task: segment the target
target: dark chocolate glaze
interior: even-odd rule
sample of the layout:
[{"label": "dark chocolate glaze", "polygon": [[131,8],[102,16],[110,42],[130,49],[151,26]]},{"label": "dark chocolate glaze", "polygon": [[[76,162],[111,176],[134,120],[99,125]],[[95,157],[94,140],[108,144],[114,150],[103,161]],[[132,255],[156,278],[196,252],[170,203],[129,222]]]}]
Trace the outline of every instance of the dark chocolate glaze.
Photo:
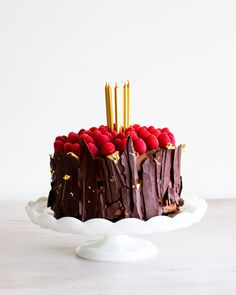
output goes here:
[{"label": "dark chocolate glaze", "polygon": [[129,137],[127,141],[126,151],[119,156],[113,156],[93,158],[84,140],[81,144],[80,159],[72,153],[55,152],[50,161],[52,176],[51,189],[48,199],[48,205],[54,212],[55,219],[67,216],[75,217],[83,221],[93,218],[104,218],[114,221],[124,218],[131,217],[146,220],[154,216],[176,212],[184,202],[181,197],[182,185],[182,178],[180,174],[180,168],[182,148],[181,145],[173,149],[158,149],[141,156],[136,153],[134,149],[131,137]]}]

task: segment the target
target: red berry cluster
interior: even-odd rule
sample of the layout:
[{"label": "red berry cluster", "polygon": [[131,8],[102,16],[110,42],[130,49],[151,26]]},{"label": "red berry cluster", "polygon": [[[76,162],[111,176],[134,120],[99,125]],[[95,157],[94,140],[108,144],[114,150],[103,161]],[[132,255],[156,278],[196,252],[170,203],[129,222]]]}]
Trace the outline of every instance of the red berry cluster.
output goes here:
[{"label": "red berry cluster", "polygon": [[72,152],[79,156],[80,150],[80,146],[82,139],[86,142],[91,153],[94,158],[99,155],[106,156],[112,154],[116,151],[119,151],[121,153],[125,151],[127,138],[130,135],[133,141],[134,148],[137,153],[142,154],[148,151],[156,149],[159,147],[162,148],[166,148],[168,144],[175,145],[175,140],[174,136],[167,127],[162,129],[151,126],[147,128],[146,126],[142,126],[135,124],[126,129],[126,131],[118,133],[115,131],[109,131],[106,126],[102,125],[99,128],[93,127],[88,130],[82,129],[77,133],[71,131],[66,137],[65,135],[56,137],[54,144],[55,152]]}]

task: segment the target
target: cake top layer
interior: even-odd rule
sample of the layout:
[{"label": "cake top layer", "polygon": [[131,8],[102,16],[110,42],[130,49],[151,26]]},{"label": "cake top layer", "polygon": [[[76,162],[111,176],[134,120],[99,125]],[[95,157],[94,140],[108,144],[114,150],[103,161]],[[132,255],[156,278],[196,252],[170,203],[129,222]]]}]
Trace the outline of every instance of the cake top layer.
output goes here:
[{"label": "cake top layer", "polygon": [[74,132],[71,132],[67,135],[57,136],[54,143],[54,152],[64,152],[66,153],[71,152],[80,157],[80,146],[82,141],[85,141],[93,157],[100,156],[107,156],[112,154],[117,151],[121,154],[125,151],[127,139],[130,135],[133,141],[135,151],[139,154],[143,154],[148,151],[154,150],[160,147],[160,148],[165,149],[175,147],[175,138],[172,132],[167,127],[163,128],[156,128],[152,126],[147,127],[134,124],[124,130],[124,129],[119,132],[112,130],[110,131],[108,127],[103,125],[97,128],[92,126],[89,130],[81,129],[78,133]]}]

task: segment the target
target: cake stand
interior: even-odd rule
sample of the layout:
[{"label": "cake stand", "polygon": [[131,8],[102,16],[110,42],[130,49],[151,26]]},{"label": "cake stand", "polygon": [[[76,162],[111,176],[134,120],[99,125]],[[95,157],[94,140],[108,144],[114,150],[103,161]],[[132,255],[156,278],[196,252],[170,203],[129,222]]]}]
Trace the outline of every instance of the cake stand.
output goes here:
[{"label": "cake stand", "polygon": [[95,218],[84,222],[72,217],[64,217],[60,219],[55,219],[53,215],[53,211],[47,207],[47,197],[42,197],[35,201],[30,201],[26,207],[26,211],[32,222],[44,228],[50,229],[58,232],[75,234],[88,236],[93,239],[81,245],[76,248],[76,254],[81,257],[94,260],[103,261],[125,261],[136,260],[150,257],[155,255],[158,250],[156,246],[146,239],[138,237],[137,236],[170,231],[191,226],[194,223],[199,222],[205,213],[207,208],[207,204],[205,200],[193,195],[185,198],[185,204],[179,213],[171,216],[157,216],[145,221],[134,218],[129,218],[123,219],[114,223],[105,219]]}]

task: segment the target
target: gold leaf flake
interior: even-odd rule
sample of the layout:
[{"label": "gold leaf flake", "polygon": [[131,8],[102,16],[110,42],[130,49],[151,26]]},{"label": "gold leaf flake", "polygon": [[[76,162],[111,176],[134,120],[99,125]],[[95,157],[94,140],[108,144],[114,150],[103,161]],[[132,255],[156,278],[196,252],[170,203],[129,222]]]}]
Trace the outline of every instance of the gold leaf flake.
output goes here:
[{"label": "gold leaf flake", "polygon": [[168,150],[175,149],[175,145],[174,147],[171,143],[168,143],[167,148]]},{"label": "gold leaf flake", "polygon": [[132,188],[139,189],[141,187],[141,183],[139,182],[140,183],[136,183],[132,185]]},{"label": "gold leaf flake", "polygon": [[66,182],[69,178],[70,180],[70,175],[65,174],[63,178]]},{"label": "gold leaf flake", "polygon": [[72,152],[68,152],[67,155],[69,155],[77,159],[79,158],[77,155]]},{"label": "gold leaf flake", "polygon": [[117,164],[120,158],[119,153],[117,150],[116,152],[115,152],[112,154],[107,156],[107,158],[108,158],[113,161]]}]

